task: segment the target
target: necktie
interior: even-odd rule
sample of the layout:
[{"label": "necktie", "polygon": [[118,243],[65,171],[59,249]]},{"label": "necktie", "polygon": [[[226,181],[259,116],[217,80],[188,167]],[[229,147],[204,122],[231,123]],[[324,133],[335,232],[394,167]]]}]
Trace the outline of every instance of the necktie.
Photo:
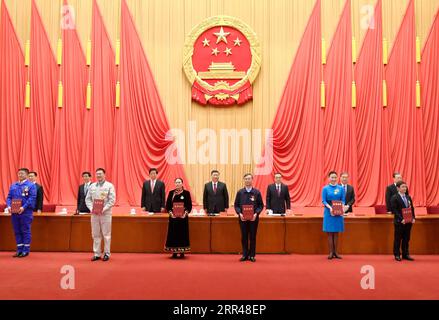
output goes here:
[{"label": "necktie", "polygon": [[87,196],[88,188],[88,184],[85,184],[84,189],[85,196],[86,194]]},{"label": "necktie", "polygon": [[279,197],[281,192],[280,186],[281,185],[277,185],[277,191]]},{"label": "necktie", "polygon": [[151,193],[153,193],[155,185],[155,181],[151,181]]},{"label": "necktie", "polygon": [[404,200],[405,207],[408,207],[408,204],[406,196],[404,194],[403,198],[403,202]]},{"label": "necktie", "polygon": [[214,183],[214,188],[213,189],[215,194],[217,191],[217,185],[218,184]]}]

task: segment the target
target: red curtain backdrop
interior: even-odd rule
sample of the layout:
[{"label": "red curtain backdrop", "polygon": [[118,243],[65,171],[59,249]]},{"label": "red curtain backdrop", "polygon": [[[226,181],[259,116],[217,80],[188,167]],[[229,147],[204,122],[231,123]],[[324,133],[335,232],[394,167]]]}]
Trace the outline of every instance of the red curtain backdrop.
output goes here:
[{"label": "red curtain backdrop", "polygon": [[[91,71],[90,75],[91,79],[92,93],[91,109],[85,111],[84,120],[81,169],[91,171],[93,175],[95,170],[100,167],[107,169],[107,180],[112,181],[114,133],[115,97],[116,76],[115,55],[98,6],[96,0],[93,1],[92,25],[92,52]],[[101,132],[104,126],[106,129],[106,133]]]},{"label": "red curtain backdrop", "polygon": [[20,160],[20,166],[27,167],[38,172],[39,181],[43,185],[45,202],[48,203],[51,190],[51,177],[52,149],[53,145],[55,112],[57,105],[58,84],[59,76],[59,69],[57,64],[39,13],[34,0],[33,0],[31,11],[31,34],[30,69],[31,101],[30,108],[24,110],[22,132]]},{"label": "red curtain backdrop", "polygon": [[322,131],[323,121],[323,113],[320,106],[321,58],[321,2],[318,0],[311,15],[310,19],[306,28],[290,72],[272,127],[273,131],[273,171],[268,175],[255,175],[255,186],[262,191],[265,200],[267,185],[273,181],[274,172],[281,172],[287,185],[288,184],[293,203],[298,206],[314,206],[321,203],[320,194],[323,181],[323,135]]},{"label": "red curtain backdrop", "polygon": [[[356,66],[352,65],[350,1],[347,1],[334,36],[323,72],[326,85],[326,108],[320,108],[320,82],[322,78],[321,53],[321,4],[318,0],[312,13],[291,69],[273,124],[273,169],[269,174],[255,177],[255,184],[264,194],[276,171],[283,173],[295,206],[320,206],[320,192],[329,170],[349,171],[356,189],[359,206],[370,206],[383,203],[386,184],[390,183],[392,171],[401,171],[417,206],[439,206],[438,134],[439,124],[439,61],[439,23],[436,17],[422,55],[422,64],[416,64],[414,1],[410,1],[386,67],[382,66],[382,23],[381,0],[377,2],[374,29],[368,30]],[[92,52],[92,66],[87,70],[83,51],[74,30],[63,30],[63,64],[59,70],[34,0],[31,15],[31,53],[29,70],[24,67],[24,56],[6,8],[2,0],[0,43],[0,157],[1,163],[0,203],[4,203],[9,186],[16,178],[16,170],[23,165],[37,171],[45,192],[46,203],[74,205],[81,171],[103,167],[107,169],[108,179],[116,184],[119,205],[139,206],[141,187],[150,167],[157,167],[169,191],[176,177],[182,177],[188,187],[182,164],[167,162],[166,149],[175,148],[169,133],[170,127],[149,65],[126,3],[122,1],[121,20],[121,60],[120,71],[114,66],[115,57],[97,5],[93,1]],[[29,109],[24,108],[25,84],[28,79],[31,84],[31,104]],[[92,85],[92,101],[90,111],[85,108],[86,85],[90,81]],[[422,106],[416,109],[416,79],[422,82]],[[351,85],[354,78],[357,84],[357,108],[351,107]],[[388,107],[382,107],[382,79],[387,79]],[[117,80],[121,81],[121,107],[115,108],[115,89]],[[58,109],[58,82],[61,78],[64,88],[63,107]]]},{"label": "red curtain backdrop", "polygon": [[24,56],[6,6],[3,0],[1,3],[0,49],[0,152],[1,158],[0,167],[0,202],[3,202],[7,196],[10,184],[16,179],[16,172],[19,165],[19,161],[21,138],[21,119],[24,108],[24,97],[26,77],[24,62]]},{"label": "red curtain backdrop", "polygon": [[357,99],[356,118],[358,165],[358,186],[356,191],[357,205],[362,206],[371,206],[375,204],[385,202],[385,195],[384,191],[388,183],[392,173],[389,151],[388,122],[382,118],[386,115],[383,110],[383,84],[384,70],[382,48],[382,1],[378,0],[375,11],[374,20],[374,27],[367,31],[355,70],[355,78],[357,86]]},{"label": "red curtain backdrop", "polygon": [[434,23],[427,41],[422,55],[421,70],[422,98],[422,105],[424,125],[425,153],[425,158],[426,188],[427,192],[426,199],[428,206],[439,206],[439,141],[438,137],[439,133],[439,45],[439,12],[438,10]]},{"label": "red curtain backdrop", "polygon": [[352,96],[351,91],[353,78],[351,16],[351,1],[347,1],[343,11],[328,53],[327,63],[324,69],[324,75],[326,86],[326,107],[324,111],[324,123],[323,127],[324,141],[324,174],[327,175],[330,171],[334,170],[338,172],[345,171],[349,172],[351,178],[351,182],[356,188],[357,182],[357,157],[355,119],[355,111],[352,107]]},{"label": "red curtain backdrop", "polygon": [[[115,128],[115,140],[113,178],[116,186],[118,202],[121,205],[140,205],[141,187],[144,180],[148,175],[148,169],[153,166],[159,169],[159,177],[165,182],[168,189],[173,187],[175,178],[179,177],[183,178],[187,189],[188,183],[181,164],[172,165],[166,160],[165,151],[172,146],[172,141],[167,141],[165,138],[170,128],[153,76],[129,11],[126,2],[122,0],[121,19],[121,89],[122,95],[120,108],[116,111]],[[107,133],[106,129],[102,127],[102,132]]]},{"label": "red curtain backdrop", "polygon": [[81,153],[83,126],[83,117],[85,108],[87,79],[88,73],[84,54],[75,28],[62,30],[63,52],[61,72],[61,78],[63,85],[63,103],[62,108],[57,108],[55,112],[55,122],[53,146],[51,185],[51,192],[50,203],[65,205],[75,203],[80,180],[81,164]]},{"label": "red curtain backdrop", "polygon": [[389,61],[385,71],[388,88],[388,100],[390,145],[392,165],[393,171],[397,171],[402,173],[404,179],[408,184],[415,206],[425,206],[426,200],[424,149],[422,108],[416,108],[416,84],[417,76],[415,23],[414,6],[414,0],[411,0],[394,44]]}]

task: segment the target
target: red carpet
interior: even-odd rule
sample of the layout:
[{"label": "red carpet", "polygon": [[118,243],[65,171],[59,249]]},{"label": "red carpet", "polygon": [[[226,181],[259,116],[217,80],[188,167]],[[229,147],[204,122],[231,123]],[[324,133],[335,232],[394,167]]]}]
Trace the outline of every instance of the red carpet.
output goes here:
[{"label": "red carpet", "polygon": [[[13,259],[10,252],[0,252],[0,299],[173,299],[346,299],[439,299],[439,275],[438,270],[439,256],[416,256],[416,261],[399,263],[392,260],[392,256],[344,256],[343,261],[328,261],[325,256],[299,255],[259,255],[256,263],[247,262],[243,263],[238,262],[239,255],[190,255],[184,260],[170,260],[168,255],[155,254],[114,254],[110,262],[89,262],[90,254],[80,253],[33,253],[27,259]],[[63,265],[72,265],[75,269],[75,290],[61,290],[60,282],[62,275],[60,271]],[[363,290],[359,284],[363,275],[359,272],[363,265],[372,265],[375,269],[375,290]]]}]

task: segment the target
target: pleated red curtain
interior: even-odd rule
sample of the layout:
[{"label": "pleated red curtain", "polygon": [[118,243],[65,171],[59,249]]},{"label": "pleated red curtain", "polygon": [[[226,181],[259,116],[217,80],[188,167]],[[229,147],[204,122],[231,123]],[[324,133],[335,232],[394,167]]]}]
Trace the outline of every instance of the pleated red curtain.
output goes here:
[{"label": "pleated red curtain", "polygon": [[77,34],[76,29],[65,29],[62,31],[63,53],[61,71],[61,80],[63,87],[63,103],[55,110],[55,126],[54,130],[51,181],[51,192],[50,203],[65,205],[75,203],[77,195],[78,186],[80,181],[82,140],[83,130],[83,120],[86,101],[86,88],[88,79],[88,75],[84,53]]},{"label": "pleated red curtain", "polygon": [[424,139],[422,109],[416,107],[416,87],[417,75],[415,21],[414,8],[414,0],[410,1],[394,44],[388,64],[385,69],[388,88],[388,104],[389,120],[388,127],[390,138],[390,146],[392,166],[393,171],[401,172],[404,179],[408,184],[415,206],[426,206]]},{"label": "pleated red curtain", "polygon": [[369,206],[384,203],[385,199],[385,189],[388,184],[392,174],[389,147],[388,125],[383,108],[383,88],[384,72],[382,43],[382,1],[378,0],[375,10],[373,28],[369,28],[366,34],[355,69],[355,79],[357,87],[357,107],[355,112],[358,165],[358,186],[356,191],[357,205],[362,206]]},{"label": "pleated red curtain", "polygon": [[439,138],[439,67],[439,11],[438,11],[422,54],[421,71],[422,97],[422,104],[425,147],[425,180],[427,193],[426,200],[428,206],[439,206]]},{"label": "pleated red curtain", "polygon": [[351,1],[347,1],[343,11],[328,53],[327,63],[324,69],[324,75],[326,86],[326,107],[324,111],[324,122],[323,129],[324,141],[323,145],[324,153],[324,164],[323,171],[326,176],[330,171],[334,170],[338,172],[345,171],[349,172],[351,179],[351,184],[357,187],[357,158],[355,118],[355,111],[352,107],[352,96],[351,92],[353,77],[352,50],[351,11]]},{"label": "pleated red curtain", "polygon": [[45,191],[44,194],[45,202],[48,203],[51,191],[51,176],[52,152],[54,137],[54,133],[55,113],[57,105],[57,100],[59,73],[59,69],[51,47],[39,13],[34,0],[31,7],[31,34],[30,69],[31,101],[29,109],[25,109],[23,115],[20,160],[20,166],[27,167],[38,172],[40,182],[43,186]]},{"label": "pleated red curtain", "polygon": [[21,120],[24,109],[24,103],[26,76],[26,72],[24,64],[24,55],[14,28],[7,8],[3,0],[1,6],[0,39],[0,144],[0,153],[1,157],[0,166],[0,203],[4,203],[8,193],[10,184],[16,179],[16,172],[19,165],[22,125]]},{"label": "pleated red curtain", "polygon": [[323,181],[323,134],[321,129],[323,125],[323,113],[320,107],[321,55],[321,1],[317,0],[302,39],[294,61],[272,126],[273,134],[272,148],[273,152],[273,169],[270,174],[256,175],[255,180],[255,186],[261,190],[265,199],[267,185],[273,181],[274,172],[282,173],[285,183],[289,185],[290,194],[294,205],[303,206],[314,206],[320,204],[320,191]]},{"label": "pleated red curtain", "polygon": [[[120,108],[116,111],[115,124],[115,140],[113,170],[113,178],[118,194],[118,204],[123,205],[135,205],[140,203],[141,187],[150,167],[158,168],[160,177],[166,184],[168,189],[173,187],[174,178],[182,177],[187,189],[189,184],[186,178],[181,164],[173,164],[167,159],[166,151],[173,145],[173,141],[166,139],[169,134],[170,127],[149,65],[127,5],[123,0],[121,12],[121,55],[120,78],[122,95]],[[108,131],[102,128],[104,134]]]},{"label": "pleated red curtain", "polygon": [[[98,6],[96,0],[94,0],[92,12],[92,49],[90,77],[92,91],[91,100],[91,108],[84,113],[84,122],[81,166],[82,170],[94,172],[97,168],[101,167],[107,169],[107,180],[112,181],[113,171],[114,126],[115,108],[115,96],[116,76],[115,55]],[[104,132],[102,128],[106,128]]]}]

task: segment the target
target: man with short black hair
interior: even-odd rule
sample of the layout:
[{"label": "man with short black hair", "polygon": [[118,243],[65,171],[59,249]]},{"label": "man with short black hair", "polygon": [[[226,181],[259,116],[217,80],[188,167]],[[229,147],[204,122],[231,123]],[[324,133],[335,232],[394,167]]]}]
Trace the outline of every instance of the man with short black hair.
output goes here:
[{"label": "man with short black hair", "polygon": [[[86,205],[92,213],[91,218],[93,245],[94,256],[92,257],[92,261],[96,261],[101,259],[101,252],[102,236],[104,239],[104,254],[103,261],[109,261],[111,253],[110,251],[111,241],[112,215],[112,207],[114,206],[116,199],[116,193],[113,184],[105,180],[105,170],[99,167],[96,171],[96,176],[97,182],[92,184],[90,187],[86,197]],[[94,200],[103,200],[103,207],[98,213],[94,205],[98,203]]]},{"label": "man with short black hair", "polygon": [[85,201],[90,187],[92,183],[91,181],[92,177],[91,173],[86,171],[82,173],[83,185],[82,183],[79,187],[78,193],[77,202],[76,214],[83,213],[90,213],[90,211],[87,206]]},{"label": "man with short black hair", "polygon": [[226,184],[220,181],[219,180],[220,174],[218,170],[211,170],[211,181],[205,184],[203,194],[203,207],[208,215],[213,215],[217,214],[221,212],[227,212],[229,205],[229,196]]},{"label": "man with short black hair", "polygon": [[[415,260],[409,255],[409,244],[412,226],[415,222],[415,212],[413,203],[411,197],[407,193],[407,184],[403,181],[398,181],[396,185],[398,193],[392,196],[391,201],[391,209],[394,216],[394,225],[395,229],[394,236],[394,255],[396,261],[401,261],[401,253],[400,249],[402,249],[402,259],[411,261]],[[405,221],[403,214],[403,209],[411,207],[412,221]]]},{"label": "man with short black hair", "polygon": [[[398,193],[398,191],[396,185],[398,182],[403,180],[402,175],[398,172],[394,172],[393,174],[393,178],[394,182],[386,188],[386,197],[385,195],[386,201],[387,214],[392,214],[391,203],[391,199],[394,195]],[[409,194],[407,188],[407,195]]]},{"label": "man with short black hair", "polygon": [[[253,187],[253,175],[249,173],[244,175],[244,188],[237,192],[234,204],[235,210],[239,217],[239,221],[241,232],[242,254],[240,261],[250,260],[251,262],[255,262],[257,229],[258,228],[259,216],[263,209],[264,205],[260,191],[254,188]],[[244,206],[251,208],[250,213],[254,213],[252,219],[246,220],[243,213]]]},{"label": "man with short black hair", "polygon": [[37,176],[38,176],[37,172],[33,171],[30,171],[28,177],[29,181],[35,184],[37,193],[36,201],[36,205],[34,209],[34,212],[41,214],[43,209],[44,193],[44,191],[42,185],[38,184],[37,181]]},{"label": "man with short black hair", "polygon": [[166,199],[165,201],[166,194],[165,189],[165,185],[163,181],[157,179],[158,174],[158,170],[155,168],[151,168],[149,171],[150,180],[145,181],[142,188],[141,206],[143,211],[154,213],[159,213],[165,211],[165,207]]},{"label": "man with short black hair", "polygon": [[31,238],[31,226],[33,219],[33,209],[35,208],[36,198],[36,188],[35,184],[29,181],[28,178],[29,170],[26,168],[20,168],[17,173],[19,181],[11,185],[7,198],[6,203],[8,210],[11,214],[12,222],[16,241],[17,249],[16,254],[12,257],[17,258],[23,258],[28,256],[30,252]]},{"label": "man with short black hair", "polygon": [[282,183],[282,177],[281,173],[276,173],[274,177],[275,177],[275,181],[267,187],[266,200],[266,209],[269,214],[284,214],[290,211],[291,207],[291,201],[288,186]]}]

